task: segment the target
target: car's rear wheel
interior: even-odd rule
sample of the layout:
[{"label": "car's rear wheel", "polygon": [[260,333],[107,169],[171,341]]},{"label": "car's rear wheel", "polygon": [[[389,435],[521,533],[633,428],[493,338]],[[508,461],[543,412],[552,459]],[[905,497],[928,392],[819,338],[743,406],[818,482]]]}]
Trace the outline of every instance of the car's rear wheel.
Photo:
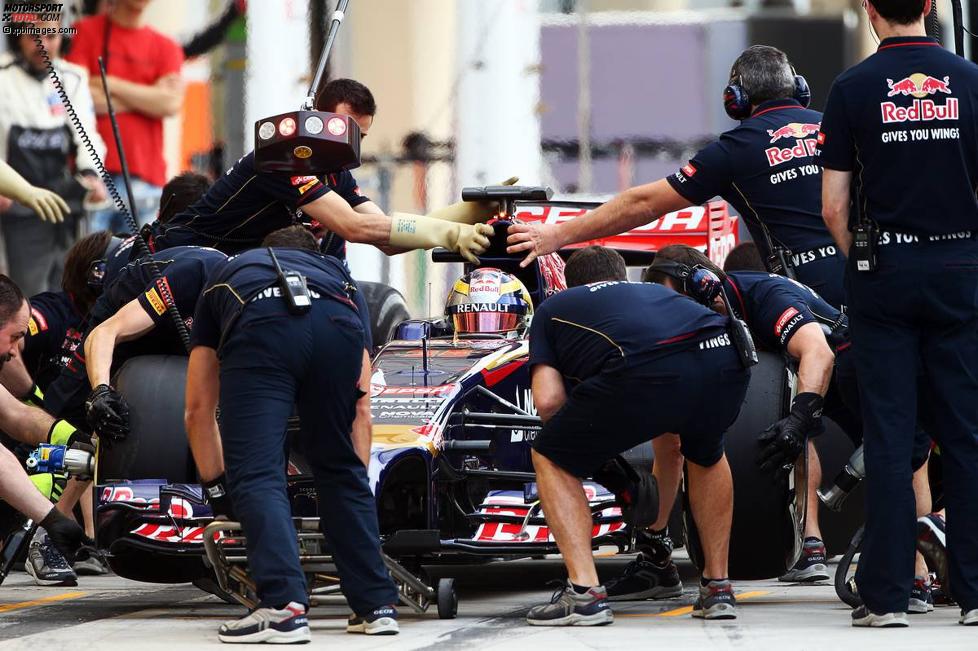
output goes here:
[{"label": "car's rear wheel", "polygon": [[388,342],[397,325],[405,320],[410,319],[410,314],[402,294],[392,287],[381,283],[358,281],[359,290],[362,294],[370,312],[371,332],[373,344],[375,348],[382,346]]},{"label": "car's rear wheel", "polygon": [[182,356],[152,356],[135,357],[127,361],[117,373],[113,384],[129,404],[131,429],[128,438],[101,450],[98,471],[98,482],[103,483],[113,480],[164,479],[172,483],[193,483],[197,481],[195,466],[190,452],[184,427],[184,396],[186,381],[187,358]]},{"label": "car's rear wheel", "polygon": [[[784,361],[779,355],[759,352],[760,363],[753,367],[750,384],[739,417],[727,433],[725,448],[733,479],[734,505],[729,554],[729,577],[743,580],[770,578],[785,573],[792,559],[797,541],[793,519],[788,507],[790,497],[787,484],[777,482],[773,475],[761,471],[756,464],[758,451],[757,436],[785,413],[790,395]],[[689,506],[688,487],[684,487],[686,541],[691,560],[701,569],[705,566],[699,534]]]}]

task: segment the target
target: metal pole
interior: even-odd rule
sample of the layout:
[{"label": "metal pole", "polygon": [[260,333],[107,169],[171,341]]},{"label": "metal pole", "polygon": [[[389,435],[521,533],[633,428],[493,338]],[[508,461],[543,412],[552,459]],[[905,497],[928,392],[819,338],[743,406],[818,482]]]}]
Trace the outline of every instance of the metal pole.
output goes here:
[{"label": "metal pole", "polygon": [[308,90],[307,97],[303,108],[312,111],[315,94],[321,83],[325,75],[329,54],[341,23],[344,19],[350,0],[338,0],[336,9],[331,16],[331,22],[324,46],[319,59],[316,72]]},{"label": "metal pole", "polygon": [[590,51],[588,21],[588,0],[578,0],[577,7],[578,19],[577,50],[578,84],[578,141],[579,161],[578,192],[583,193],[590,193],[592,189],[591,115],[590,74]]}]

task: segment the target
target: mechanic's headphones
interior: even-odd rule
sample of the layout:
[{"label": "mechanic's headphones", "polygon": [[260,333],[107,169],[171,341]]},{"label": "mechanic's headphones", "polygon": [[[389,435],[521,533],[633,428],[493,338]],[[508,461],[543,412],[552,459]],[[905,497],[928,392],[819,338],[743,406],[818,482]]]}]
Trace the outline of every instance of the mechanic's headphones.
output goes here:
[{"label": "mechanic's headphones", "polygon": [[682,281],[682,292],[705,306],[711,306],[715,298],[721,294],[723,288],[721,279],[712,271],[701,265],[690,266],[676,261],[655,259],[649,269],[659,271],[677,280]]},{"label": "mechanic's headphones", "polygon": [[103,288],[105,275],[107,266],[107,259],[111,252],[115,251],[124,241],[123,239],[113,235],[110,239],[101,257],[92,261],[86,275],[86,282],[88,287],[97,294],[101,293]]},{"label": "mechanic's headphones", "polygon": [[[735,80],[726,86],[723,93],[724,108],[728,116],[732,119],[740,121],[750,118],[752,102],[748,93],[741,84],[739,74]],[[811,93],[809,85],[804,77],[796,73],[794,67],[791,65],[794,81],[794,88],[792,97],[805,109],[810,105]]]}]

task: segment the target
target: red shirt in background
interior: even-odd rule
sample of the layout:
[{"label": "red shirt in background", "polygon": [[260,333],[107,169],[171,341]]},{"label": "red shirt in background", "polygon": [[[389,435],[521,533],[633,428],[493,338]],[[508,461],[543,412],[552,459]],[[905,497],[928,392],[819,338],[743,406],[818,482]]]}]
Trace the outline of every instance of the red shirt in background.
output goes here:
[{"label": "red shirt in background", "polygon": [[[179,72],[184,59],[181,47],[173,40],[149,27],[130,29],[111,22],[107,42],[105,36],[109,18],[104,14],[81,19],[73,25],[78,30],[72,40],[71,50],[65,59],[86,68],[94,80],[99,78],[98,57],[103,56],[106,60],[107,74],[144,85],[152,85],[163,76]],[[163,155],[163,119],[131,111],[117,112],[120,133],[130,172],[133,176],[160,187],[166,183],[166,167]],[[97,129],[108,147],[104,163],[110,173],[121,173],[121,167],[114,143],[110,119],[107,114],[97,116]]]}]

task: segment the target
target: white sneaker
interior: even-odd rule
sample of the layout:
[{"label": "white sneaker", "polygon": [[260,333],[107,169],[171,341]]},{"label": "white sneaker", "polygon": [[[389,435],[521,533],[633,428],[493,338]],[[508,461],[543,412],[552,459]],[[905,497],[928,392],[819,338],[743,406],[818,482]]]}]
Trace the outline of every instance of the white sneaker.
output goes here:
[{"label": "white sneaker", "polygon": [[959,619],[959,624],[967,626],[974,626],[978,625],[978,609],[973,609],[965,611],[962,610],[961,616]]},{"label": "white sneaker", "polygon": [[284,609],[258,608],[243,618],[225,623],[220,628],[218,638],[225,643],[272,643],[281,644],[310,642],[311,638],[305,605],[291,601]]},{"label": "white sneaker", "polygon": [[857,627],[881,627],[885,628],[898,627],[905,627],[909,626],[909,621],[905,612],[895,613],[874,614],[864,605],[852,611],[852,626]]},{"label": "white sneaker", "polygon": [[63,556],[52,543],[43,529],[38,528],[29,546],[25,567],[26,572],[32,577],[38,586],[77,586],[77,576]]}]

